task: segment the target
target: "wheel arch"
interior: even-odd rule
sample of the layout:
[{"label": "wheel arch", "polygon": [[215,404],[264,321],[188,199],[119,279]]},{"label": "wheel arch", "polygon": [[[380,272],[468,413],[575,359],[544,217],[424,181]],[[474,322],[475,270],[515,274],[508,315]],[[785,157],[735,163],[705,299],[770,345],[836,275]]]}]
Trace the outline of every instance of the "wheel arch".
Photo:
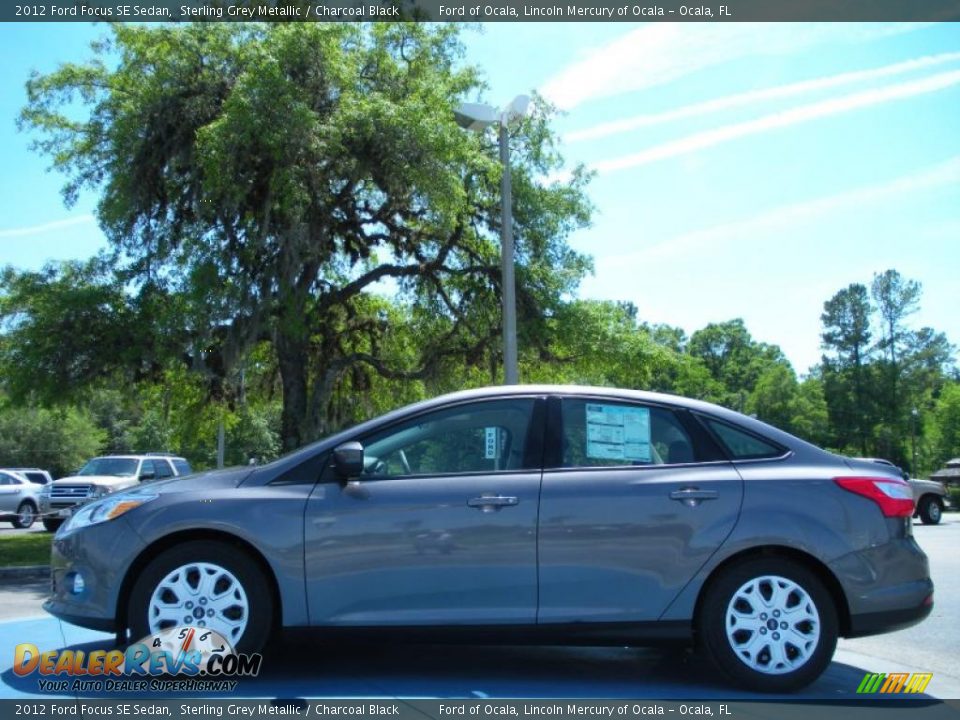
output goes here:
[{"label": "wheel arch", "polygon": [[225,531],[210,529],[192,529],[176,532],[160,537],[143,549],[128,567],[117,595],[115,614],[118,628],[128,629],[127,611],[136,578],[155,557],[169,549],[185,543],[203,540],[221,542],[242,551],[257,563],[268,583],[273,601],[273,616],[270,621],[274,628],[279,627],[282,616],[282,599],[276,577],[270,565],[262,553],[251,543],[236,535]]},{"label": "wheel arch", "polygon": [[780,558],[789,559],[803,566],[816,575],[822,581],[832,600],[836,609],[840,637],[846,636],[850,630],[850,613],[846,595],[839,581],[831,570],[821,561],[807,552],[786,546],[771,545],[745,549],[725,559],[712,570],[698,593],[693,616],[695,633],[699,632],[698,625],[703,602],[711,585],[730,568],[745,561],[761,558],[767,559]]}]

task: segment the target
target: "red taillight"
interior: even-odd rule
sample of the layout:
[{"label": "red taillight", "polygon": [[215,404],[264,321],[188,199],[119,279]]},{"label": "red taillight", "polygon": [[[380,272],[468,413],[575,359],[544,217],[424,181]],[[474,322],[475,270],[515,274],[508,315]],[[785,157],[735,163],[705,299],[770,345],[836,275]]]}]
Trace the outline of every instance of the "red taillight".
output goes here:
[{"label": "red taillight", "polygon": [[911,517],[914,512],[914,502],[910,486],[904,481],[886,477],[839,477],[834,479],[839,486],[848,491],[871,499],[878,504],[884,516],[889,517]]}]

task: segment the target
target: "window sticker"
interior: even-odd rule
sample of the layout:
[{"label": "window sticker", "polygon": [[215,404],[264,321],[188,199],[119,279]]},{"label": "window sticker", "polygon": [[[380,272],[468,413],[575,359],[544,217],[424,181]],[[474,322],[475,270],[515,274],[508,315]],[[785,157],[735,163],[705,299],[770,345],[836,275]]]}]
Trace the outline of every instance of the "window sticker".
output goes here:
[{"label": "window sticker", "polygon": [[485,430],[485,459],[499,459],[499,449],[500,445],[499,438],[499,428],[495,427],[487,427]]},{"label": "window sticker", "polygon": [[652,462],[651,447],[650,413],[648,408],[640,408],[612,405],[592,404],[586,403],[587,457],[592,459]]}]

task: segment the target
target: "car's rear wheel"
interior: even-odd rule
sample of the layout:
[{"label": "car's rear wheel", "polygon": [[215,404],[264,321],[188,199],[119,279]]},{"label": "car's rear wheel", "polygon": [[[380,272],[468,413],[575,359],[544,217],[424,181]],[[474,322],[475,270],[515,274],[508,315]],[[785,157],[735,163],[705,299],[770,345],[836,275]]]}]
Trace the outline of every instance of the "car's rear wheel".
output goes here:
[{"label": "car's rear wheel", "polygon": [[54,532],[61,526],[63,521],[60,519],[44,519],[42,523],[46,531],[50,532]]},{"label": "car's rear wheel", "polygon": [[16,510],[16,516],[12,523],[15,528],[22,529],[30,528],[35,522],[37,515],[37,509],[30,501],[23,501]]},{"label": "car's rear wheel", "polygon": [[273,617],[273,599],[266,579],[258,564],[245,553],[228,544],[214,541],[195,541],[178,545],[160,554],[146,566],[133,587],[128,608],[128,621],[134,641],[176,627],[191,627],[214,630],[224,637],[237,652],[258,652],[268,643]]},{"label": "car's rear wheel", "polygon": [[923,524],[937,524],[941,521],[943,508],[942,501],[937,496],[927,495],[920,498],[918,505],[918,510],[920,518]]},{"label": "car's rear wheel", "polygon": [[760,558],[742,562],[727,569],[709,585],[703,598],[698,619],[698,638],[712,662],[736,684],[762,692],[793,692],[811,683],[825,670],[833,655],[838,635],[838,622],[833,600],[821,581],[806,567],[785,558]]}]

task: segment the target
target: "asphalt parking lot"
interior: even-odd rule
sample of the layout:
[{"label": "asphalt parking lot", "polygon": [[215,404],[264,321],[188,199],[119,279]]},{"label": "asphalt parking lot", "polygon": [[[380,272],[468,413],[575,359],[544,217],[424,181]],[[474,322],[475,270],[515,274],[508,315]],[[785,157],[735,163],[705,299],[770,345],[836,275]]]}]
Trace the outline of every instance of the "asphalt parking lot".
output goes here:
[{"label": "asphalt parking lot", "polygon": [[[759,696],[733,690],[708,666],[688,652],[625,648],[562,648],[354,644],[319,644],[309,636],[288,637],[266,659],[259,677],[243,680],[231,697],[272,698],[553,698],[751,699]],[[867,672],[933,672],[925,697],[960,698],[960,669],[955,660],[960,643],[960,563],[960,514],[950,513],[939,526],[914,525],[917,539],[930,557],[936,592],[935,610],[923,624],[896,633],[841,642],[832,664],[820,680],[793,698],[836,701],[858,698],[855,690]],[[78,628],[45,616],[40,605],[46,589],[46,580],[0,582],[0,698],[58,697],[57,693],[40,693],[36,677],[18,678],[11,670],[15,645],[24,641],[35,643],[41,650],[69,647],[87,651],[112,648],[112,636]]]}]

